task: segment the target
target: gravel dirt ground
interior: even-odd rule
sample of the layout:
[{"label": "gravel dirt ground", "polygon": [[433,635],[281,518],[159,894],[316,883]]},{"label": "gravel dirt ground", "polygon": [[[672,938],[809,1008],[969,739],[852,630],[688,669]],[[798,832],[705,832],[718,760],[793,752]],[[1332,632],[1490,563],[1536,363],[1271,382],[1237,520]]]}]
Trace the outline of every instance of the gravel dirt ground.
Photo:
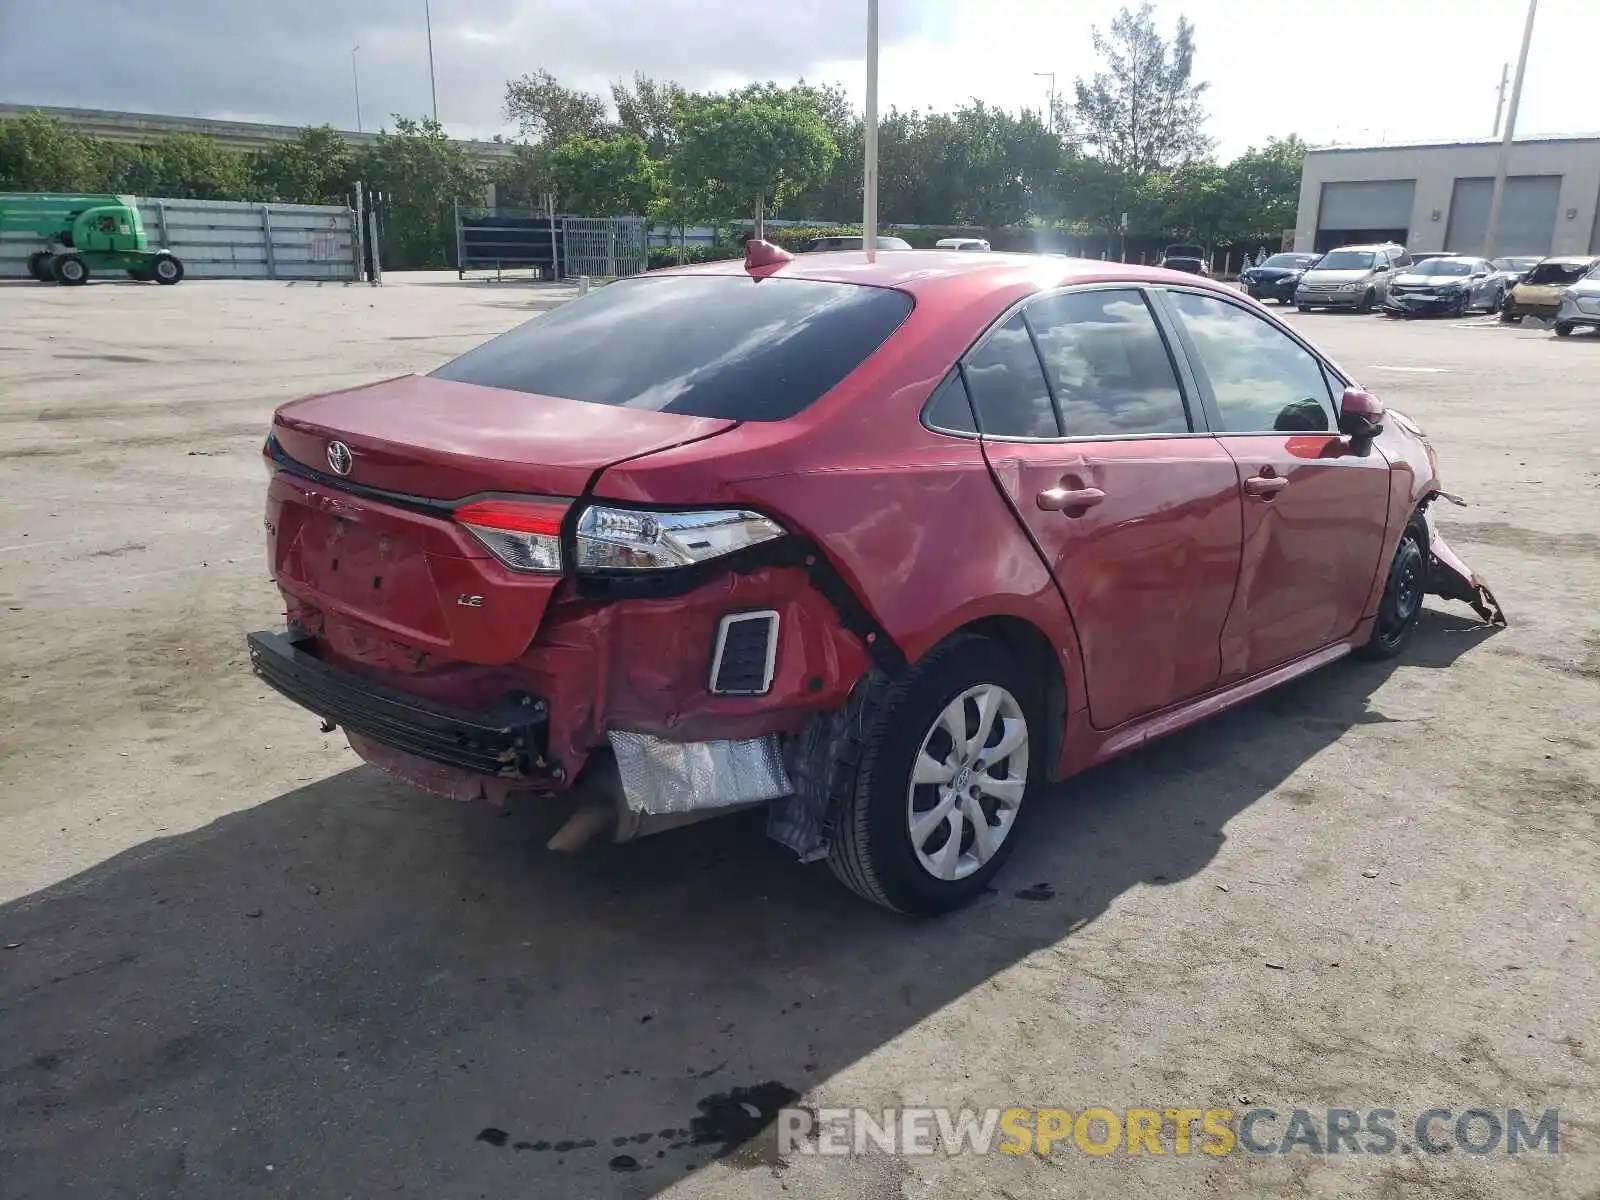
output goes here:
[{"label": "gravel dirt ground", "polygon": [[[952,919],[920,924],[867,907],[763,837],[759,821],[733,819],[568,858],[543,851],[556,817],[537,808],[457,807],[390,782],[249,676],[241,637],[281,619],[262,561],[259,444],[272,406],[294,395],[430,366],[536,311],[541,291],[439,276],[367,287],[188,282],[179,287],[0,288],[0,1197],[873,1197],[1596,1197],[1600,1170],[1600,882],[1600,338],[1497,327],[1492,319],[1406,323],[1329,315],[1290,318],[1429,431],[1466,509],[1443,508],[1440,527],[1489,578],[1512,624],[1491,634],[1462,606],[1432,601],[1412,650],[1395,666],[1342,663],[1059,789],[990,897]],[[786,1158],[754,1130],[792,1095],[807,1107],[917,1105],[1398,1110],[1403,1154],[1089,1156],[1068,1143],[1049,1156]],[[1561,1110],[1559,1153],[1422,1155],[1410,1146],[1410,1118],[1431,1108]]]}]

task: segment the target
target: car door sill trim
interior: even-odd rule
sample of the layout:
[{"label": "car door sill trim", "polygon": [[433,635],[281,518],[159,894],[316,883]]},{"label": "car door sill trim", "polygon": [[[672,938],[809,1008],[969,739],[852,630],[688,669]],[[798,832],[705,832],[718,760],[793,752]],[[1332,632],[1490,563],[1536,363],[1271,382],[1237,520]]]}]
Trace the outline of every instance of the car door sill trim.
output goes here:
[{"label": "car door sill trim", "polygon": [[1342,641],[1183,703],[1134,720],[1106,734],[1094,756],[1092,762],[1099,762],[1121,754],[1234,706],[1300,676],[1320,668],[1348,655],[1353,648],[1350,642]]}]

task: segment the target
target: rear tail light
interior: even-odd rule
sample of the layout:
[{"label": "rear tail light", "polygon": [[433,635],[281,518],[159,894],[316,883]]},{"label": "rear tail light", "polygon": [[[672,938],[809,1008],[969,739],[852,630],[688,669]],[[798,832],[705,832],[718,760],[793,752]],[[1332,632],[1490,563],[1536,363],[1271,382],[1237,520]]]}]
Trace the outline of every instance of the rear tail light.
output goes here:
[{"label": "rear tail light", "polygon": [[579,571],[638,570],[682,567],[727,555],[785,535],[785,529],[770,518],[749,510],[716,510],[673,512],[647,512],[590,505],[582,514],[576,526],[576,564]]},{"label": "rear tail light", "polygon": [[454,511],[454,518],[478,539],[499,561],[512,570],[533,573],[559,573],[562,569],[560,528],[566,505],[558,502],[516,499],[484,499],[463,505]]}]

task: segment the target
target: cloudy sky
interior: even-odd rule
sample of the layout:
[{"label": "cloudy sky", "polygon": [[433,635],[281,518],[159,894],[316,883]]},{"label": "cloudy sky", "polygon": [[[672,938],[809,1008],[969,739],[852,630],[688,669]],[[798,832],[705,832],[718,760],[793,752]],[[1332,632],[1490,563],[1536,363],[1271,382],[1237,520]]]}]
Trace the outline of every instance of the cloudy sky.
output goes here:
[{"label": "cloudy sky", "polygon": [[[0,101],[355,127],[354,46],[364,127],[430,109],[423,0],[0,0]],[[1489,136],[1501,66],[1516,55],[1525,6],[1512,0],[1157,0],[1158,17],[1169,27],[1181,12],[1197,24],[1198,74],[1210,82],[1211,131],[1224,155],[1293,131],[1318,144]],[[569,84],[596,90],[637,70],[695,87],[725,87],[756,78],[839,82],[861,97],[865,16],[863,0],[797,0],[762,6],[743,0],[431,0],[440,116],[458,137],[510,132],[500,111],[505,79],[543,66]],[[881,0],[881,99],[884,106],[948,108],[974,96],[1003,106],[1043,106],[1052,70],[1061,89],[1095,66],[1089,27],[1108,24],[1119,0]],[[1600,131],[1600,93],[1592,82],[1600,31],[1600,0],[1542,0],[1519,124],[1522,134]]]}]

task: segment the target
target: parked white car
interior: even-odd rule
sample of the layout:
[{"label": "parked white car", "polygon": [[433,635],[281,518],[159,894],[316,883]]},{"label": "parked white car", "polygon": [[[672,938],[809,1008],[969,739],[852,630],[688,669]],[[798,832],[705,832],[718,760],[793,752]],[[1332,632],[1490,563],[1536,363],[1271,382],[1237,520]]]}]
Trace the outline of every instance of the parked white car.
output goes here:
[{"label": "parked white car", "polygon": [[1600,329],[1600,264],[1597,264],[1582,278],[1563,292],[1553,328],[1557,336],[1566,337],[1579,328]]}]

